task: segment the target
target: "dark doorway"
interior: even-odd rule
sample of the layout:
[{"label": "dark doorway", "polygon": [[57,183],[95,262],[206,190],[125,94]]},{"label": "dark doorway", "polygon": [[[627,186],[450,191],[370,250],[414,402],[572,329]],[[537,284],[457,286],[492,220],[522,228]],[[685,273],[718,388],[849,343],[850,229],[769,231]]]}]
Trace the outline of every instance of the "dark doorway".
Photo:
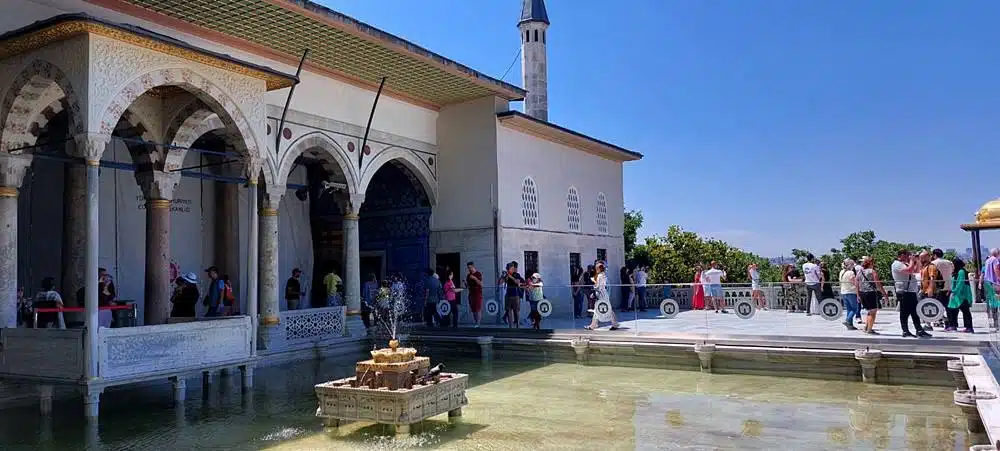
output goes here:
[{"label": "dark doorway", "polygon": [[360,268],[362,280],[362,284],[370,279],[371,274],[374,274],[378,279],[380,281],[384,280],[386,276],[383,272],[383,258],[379,255],[373,256],[360,256]]},{"label": "dark doorway", "polygon": [[573,277],[574,268],[581,266],[581,253],[569,253],[569,269],[570,279],[569,277],[570,284],[575,284],[577,281]]},{"label": "dark doorway", "polygon": [[444,253],[436,255],[436,271],[438,271],[442,285],[446,280],[447,274],[445,270],[446,268],[451,270],[457,287],[461,286],[459,282],[460,278],[463,274],[459,269],[462,265],[460,255],[460,253]]}]

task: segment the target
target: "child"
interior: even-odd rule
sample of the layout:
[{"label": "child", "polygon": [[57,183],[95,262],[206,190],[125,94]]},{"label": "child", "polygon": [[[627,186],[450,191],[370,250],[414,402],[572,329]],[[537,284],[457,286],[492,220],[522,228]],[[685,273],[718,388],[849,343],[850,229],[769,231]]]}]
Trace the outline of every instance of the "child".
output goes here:
[{"label": "child", "polygon": [[530,307],[530,311],[529,318],[532,323],[532,328],[535,330],[540,330],[541,316],[537,308],[540,301],[544,299],[543,288],[543,282],[539,273],[533,273],[528,282],[527,296]]}]

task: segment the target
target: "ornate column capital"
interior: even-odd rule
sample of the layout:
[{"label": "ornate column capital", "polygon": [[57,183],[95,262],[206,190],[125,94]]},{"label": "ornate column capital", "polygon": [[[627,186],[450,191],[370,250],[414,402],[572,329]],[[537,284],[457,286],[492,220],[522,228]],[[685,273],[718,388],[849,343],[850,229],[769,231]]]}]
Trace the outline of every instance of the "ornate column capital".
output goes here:
[{"label": "ornate column capital", "polygon": [[27,171],[31,164],[33,158],[31,154],[25,154],[15,155],[8,153],[0,153],[0,197],[17,197],[17,190],[21,185]]},{"label": "ornate column capital", "polygon": [[343,216],[345,220],[358,220],[361,207],[365,199],[365,194],[349,193],[339,193],[337,197],[338,202],[342,208],[344,214]]},{"label": "ornate column capital", "polygon": [[260,205],[259,216],[277,216],[281,201],[286,190],[284,188],[273,185],[267,185],[264,190],[260,192]]},{"label": "ornate column capital", "polygon": [[74,136],[74,140],[76,145],[73,151],[73,155],[84,159],[88,165],[96,165],[100,160],[102,155],[112,138],[111,135],[98,133],[82,133]]},{"label": "ornate column capital", "polygon": [[173,199],[174,192],[180,180],[181,172],[145,171],[135,173],[136,180],[140,187],[145,198],[151,203],[157,200],[166,200],[169,208],[169,201]]}]

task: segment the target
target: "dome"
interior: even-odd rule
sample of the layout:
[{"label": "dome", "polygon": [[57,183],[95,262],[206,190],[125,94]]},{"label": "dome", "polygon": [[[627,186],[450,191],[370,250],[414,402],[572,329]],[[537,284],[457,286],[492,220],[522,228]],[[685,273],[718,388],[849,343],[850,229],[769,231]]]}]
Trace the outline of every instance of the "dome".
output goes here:
[{"label": "dome", "polygon": [[990,225],[995,224],[1000,225],[1000,198],[985,203],[976,213],[975,217],[977,225]]}]

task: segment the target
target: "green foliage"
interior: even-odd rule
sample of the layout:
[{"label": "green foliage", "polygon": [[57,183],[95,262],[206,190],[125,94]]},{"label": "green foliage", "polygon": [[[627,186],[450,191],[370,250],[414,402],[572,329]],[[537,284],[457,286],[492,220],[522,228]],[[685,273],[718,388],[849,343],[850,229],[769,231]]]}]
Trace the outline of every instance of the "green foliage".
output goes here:
[{"label": "green foliage", "polygon": [[635,263],[649,265],[651,280],[661,283],[687,283],[693,281],[695,265],[701,264],[706,266],[713,260],[718,261],[727,272],[727,283],[749,282],[747,267],[752,263],[758,263],[764,281],[779,281],[781,272],[765,259],[753,254],[734,247],[721,240],[711,239],[705,240],[693,232],[685,231],[679,226],[670,226],[665,236],[657,236],[646,238],[645,243],[635,246],[633,253]]},{"label": "green foliage", "polygon": [[[868,256],[874,258],[876,270],[882,280],[891,280],[890,267],[896,256],[899,249],[906,249],[913,253],[917,253],[924,250],[932,250],[931,246],[894,242],[877,239],[875,232],[869,230],[852,233],[841,240],[842,249],[831,249],[829,253],[824,254],[819,258],[829,267],[832,274],[840,269],[844,258],[850,258],[859,262],[861,257]],[[798,249],[792,249],[794,253]]]},{"label": "green foliage", "polygon": [[637,243],[637,234],[642,225],[644,219],[642,213],[637,210],[631,210],[624,213],[624,230],[623,234],[624,242],[624,249],[626,260],[631,261],[635,259],[633,251]]}]

